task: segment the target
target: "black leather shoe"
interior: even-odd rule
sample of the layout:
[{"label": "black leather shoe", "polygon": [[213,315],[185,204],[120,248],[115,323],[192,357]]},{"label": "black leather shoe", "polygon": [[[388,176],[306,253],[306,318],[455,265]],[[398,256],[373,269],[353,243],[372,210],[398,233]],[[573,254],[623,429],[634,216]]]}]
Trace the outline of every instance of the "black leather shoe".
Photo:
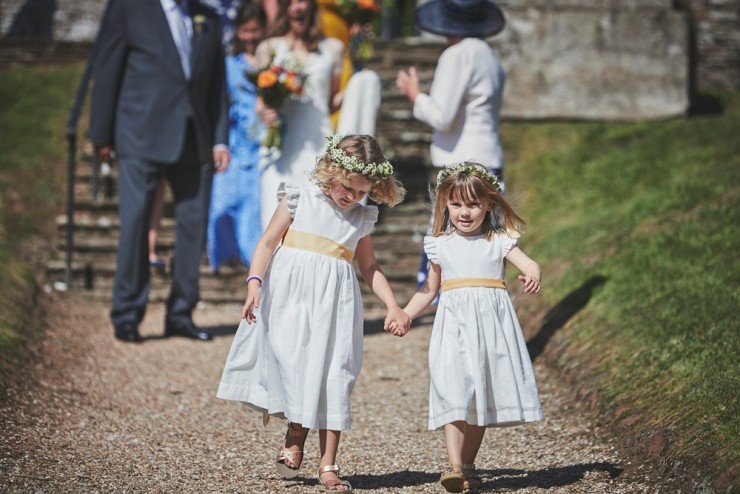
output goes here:
[{"label": "black leather shoe", "polygon": [[198,327],[191,321],[181,322],[166,322],[165,327],[165,335],[169,337],[172,336],[180,336],[203,341],[209,341],[213,339],[213,336],[209,332]]},{"label": "black leather shoe", "polygon": [[118,325],[114,325],[114,335],[116,339],[127,342],[140,342],[143,340],[139,334],[136,323],[130,322],[125,322]]}]

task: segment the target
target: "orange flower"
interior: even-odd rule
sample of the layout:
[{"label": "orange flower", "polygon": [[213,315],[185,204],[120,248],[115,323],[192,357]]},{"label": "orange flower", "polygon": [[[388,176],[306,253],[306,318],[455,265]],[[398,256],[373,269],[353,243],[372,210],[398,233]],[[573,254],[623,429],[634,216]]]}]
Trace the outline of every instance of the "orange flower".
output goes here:
[{"label": "orange flower", "polygon": [[266,70],[261,72],[258,76],[257,81],[257,86],[260,88],[267,88],[272,87],[276,84],[278,80],[278,76],[274,72],[269,70]]},{"label": "orange flower", "polygon": [[298,94],[302,91],[302,86],[298,78],[294,75],[287,75],[285,82],[285,86],[291,93]]},{"label": "orange flower", "polygon": [[375,11],[379,10],[379,7],[375,0],[358,0],[357,4],[360,9],[367,10],[371,10]]}]

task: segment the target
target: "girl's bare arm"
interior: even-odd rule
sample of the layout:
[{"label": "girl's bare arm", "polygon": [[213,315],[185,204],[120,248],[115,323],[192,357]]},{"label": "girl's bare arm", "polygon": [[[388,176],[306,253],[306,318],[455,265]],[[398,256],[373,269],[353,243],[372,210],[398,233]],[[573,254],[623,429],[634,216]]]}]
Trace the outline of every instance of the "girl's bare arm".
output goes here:
[{"label": "girl's bare arm", "polygon": [[404,309],[405,312],[413,319],[414,319],[429,306],[436,296],[439,291],[441,282],[441,270],[439,265],[434,263],[430,262],[430,267],[427,279],[423,286],[416,292]]},{"label": "girl's bare arm", "polygon": [[361,274],[366,283],[386,306],[388,310],[388,315],[386,319],[386,328],[391,320],[396,322],[399,328],[404,328],[407,330],[410,325],[410,319],[406,313],[402,311],[385,276],[377,263],[371,238],[368,234],[359,241],[355,252],[355,256],[358,262],[358,266]]},{"label": "girl's bare arm", "polygon": [[538,293],[541,288],[540,284],[541,280],[541,270],[539,265],[532,259],[525,254],[522,250],[515,246],[506,256],[506,260],[515,266],[522,274],[518,278],[524,285],[524,289],[525,293],[534,294]]},{"label": "girl's bare arm", "polygon": [[[249,276],[256,276],[263,277],[275,250],[292,222],[291,216],[287,206],[286,199],[282,199],[279,204],[268,225],[264,233],[258,242],[255,248],[249,272]],[[242,312],[242,317],[247,319],[250,324],[256,321],[256,317],[254,313],[254,309],[259,307],[260,297],[260,284],[258,280],[251,280],[248,284],[247,296],[245,302]]]}]

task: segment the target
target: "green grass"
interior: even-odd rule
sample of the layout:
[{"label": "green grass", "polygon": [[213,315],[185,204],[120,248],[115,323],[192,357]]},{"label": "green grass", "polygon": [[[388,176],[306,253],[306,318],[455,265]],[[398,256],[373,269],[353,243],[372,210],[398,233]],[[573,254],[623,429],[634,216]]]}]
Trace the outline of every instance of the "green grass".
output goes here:
[{"label": "green grass", "polygon": [[578,358],[591,369],[600,395],[608,406],[639,417],[641,426],[668,435],[670,459],[692,462],[713,476],[737,467],[740,431],[740,337],[737,324],[737,309],[740,305],[740,269],[738,253],[740,214],[740,93],[721,95],[727,111],[722,115],[658,122],[624,123],[506,123],[503,130],[505,149],[510,152],[508,175],[515,188],[511,195],[530,224],[522,248],[542,264],[546,277],[543,295],[551,305],[593,277],[604,276],[607,281],[596,289],[588,305],[561,331],[568,342],[560,363]]},{"label": "green grass", "polygon": [[53,218],[63,203],[66,168],[64,164],[65,150],[64,125],[81,72],[80,66],[41,68],[16,68],[0,70],[0,277],[3,281],[0,285],[0,364],[12,366],[22,355],[22,344],[32,333],[37,302],[38,286],[35,277],[40,271],[38,265],[44,252],[48,249],[54,229]]}]

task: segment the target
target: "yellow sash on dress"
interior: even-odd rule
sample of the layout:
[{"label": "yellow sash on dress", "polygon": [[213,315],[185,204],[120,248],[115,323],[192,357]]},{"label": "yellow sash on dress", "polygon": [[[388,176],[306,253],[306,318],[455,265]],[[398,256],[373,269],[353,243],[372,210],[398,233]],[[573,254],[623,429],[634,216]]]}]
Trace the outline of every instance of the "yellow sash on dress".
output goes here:
[{"label": "yellow sash on dress", "polygon": [[462,278],[454,278],[441,281],[441,292],[458,288],[469,287],[505,288],[505,282],[503,279],[491,278],[471,278],[466,277]]},{"label": "yellow sash on dress", "polygon": [[354,252],[344,245],[322,236],[311,233],[296,231],[289,228],[283,240],[283,246],[303,250],[314,252],[337,258],[346,260],[347,262],[352,263],[354,256]]}]

